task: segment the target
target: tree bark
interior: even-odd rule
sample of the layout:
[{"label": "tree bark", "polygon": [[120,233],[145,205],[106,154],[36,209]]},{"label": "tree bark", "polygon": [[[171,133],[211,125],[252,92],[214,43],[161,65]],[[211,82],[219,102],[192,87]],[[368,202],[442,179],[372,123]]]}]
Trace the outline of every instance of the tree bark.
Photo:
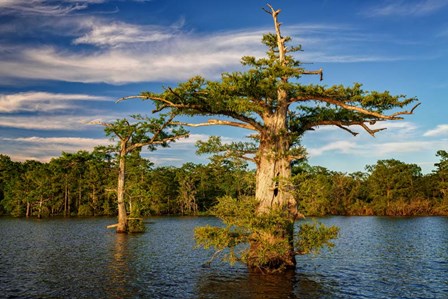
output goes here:
[{"label": "tree bark", "polygon": [[43,201],[42,196],[40,199],[38,213],[38,217],[36,218],[41,219],[42,207]]},{"label": "tree bark", "polygon": [[31,209],[31,205],[29,201],[27,201],[26,212],[26,217],[28,218],[30,215]]},{"label": "tree bark", "polygon": [[[261,134],[260,146],[257,155],[256,190],[255,196],[259,204],[257,210],[258,214],[268,213],[272,211],[281,211],[284,216],[288,218],[287,225],[283,225],[278,227],[274,236],[272,236],[272,240],[277,240],[282,243],[286,239],[289,246],[287,256],[278,256],[268,263],[270,269],[283,267],[290,268],[294,268],[296,264],[293,242],[294,228],[293,223],[297,216],[297,210],[296,203],[291,191],[291,164],[288,152],[290,148],[290,144],[287,133],[286,113],[288,109],[280,107],[277,112],[265,118],[266,131]],[[255,255],[258,248],[258,244],[251,244],[251,250],[253,250]]]},{"label": "tree bark", "polygon": [[117,233],[127,233],[127,213],[124,199],[125,181],[125,167],[126,145],[126,141],[122,140],[120,144],[120,150],[119,169],[118,180],[117,191],[118,213],[118,220]]},{"label": "tree bark", "polygon": [[67,177],[65,177],[64,194],[64,216],[67,216],[68,214],[68,196],[69,198],[68,191],[68,186]]}]

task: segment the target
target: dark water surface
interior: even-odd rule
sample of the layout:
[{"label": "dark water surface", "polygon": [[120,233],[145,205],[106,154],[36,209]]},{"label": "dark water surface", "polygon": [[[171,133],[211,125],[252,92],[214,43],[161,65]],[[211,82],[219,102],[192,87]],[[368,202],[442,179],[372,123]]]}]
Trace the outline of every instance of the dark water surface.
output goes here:
[{"label": "dark water surface", "polygon": [[231,267],[225,264],[214,263],[210,268],[201,266],[211,256],[210,252],[194,249],[193,231],[195,226],[219,223],[215,218],[160,217],[148,219],[147,233],[139,235],[122,235],[106,229],[106,225],[115,223],[114,219],[103,218],[35,220],[0,218],[0,297],[5,298],[333,298],[448,298],[448,218],[438,217],[404,218],[360,217],[335,217],[320,219],[327,224],[338,225],[341,229],[341,236],[336,242],[336,247],[331,253],[325,252],[318,256],[300,256],[296,272],[280,275],[262,275],[250,273],[242,266]]}]

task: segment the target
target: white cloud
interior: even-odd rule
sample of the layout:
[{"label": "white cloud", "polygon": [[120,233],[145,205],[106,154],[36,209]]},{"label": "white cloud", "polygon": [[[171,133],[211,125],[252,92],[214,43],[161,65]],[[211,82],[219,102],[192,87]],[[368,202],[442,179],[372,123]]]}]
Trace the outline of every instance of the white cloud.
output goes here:
[{"label": "white cloud", "polygon": [[407,1],[400,0],[402,1],[388,1],[387,4],[370,9],[370,11],[365,13],[366,15],[373,16],[424,16],[429,15],[435,12],[448,5],[448,2],[445,0],[427,0]]},{"label": "white cloud", "polygon": [[78,116],[61,115],[53,116],[49,116],[46,115],[42,116],[0,116],[0,127],[33,130],[65,130],[69,131],[84,130],[90,126],[91,128],[95,126],[89,125],[87,123],[96,117]]},{"label": "white cloud", "polygon": [[429,150],[437,148],[435,142],[412,141],[404,142],[390,142],[380,143],[372,145],[367,146],[363,146],[358,153],[359,154],[365,153],[369,150],[369,154],[376,156],[395,155],[403,153],[418,152],[425,150]]},{"label": "white cloud", "polygon": [[[11,82],[11,78],[22,79],[36,79],[91,83],[102,82],[117,84],[135,82],[158,81],[181,81],[197,74],[217,79],[223,71],[232,71],[240,69],[240,60],[243,55],[264,56],[265,49],[260,43],[262,35],[267,32],[272,31],[272,27],[213,33],[208,35],[202,35],[181,31],[184,21],[165,27],[154,25],[139,25],[97,17],[81,15],[73,15],[68,18],[54,18],[42,20],[37,23],[33,19],[25,20],[28,25],[21,30],[35,30],[37,35],[43,32],[72,39],[72,46],[65,48],[51,44],[29,47],[30,46],[8,45],[0,57],[0,77]],[[283,27],[285,34],[299,37],[292,42],[306,44],[312,50],[300,53],[300,60],[319,63],[331,62],[397,61],[407,57],[354,52],[351,54],[349,50],[352,44],[371,42],[371,36],[367,37],[353,28],[335,24],[302,24]],[[93,45],[93,49],[80,51],[79,45]],[[84,5],[95,3],[90,1],[76,1]],[[385,36],[376,36],[375,40],[383,40]],[[12,26],[7,26],[2,30],[11,30]],[[43,5],[47,2],[38,0],[37,3]],[[74,5],[66,0],[64,5]],[[320,49],[332,49],[329,53]]]},{"label": "white cloud", "polygon": [[18,52],[15,59],[8,57],[0,58],[0,77],[9,78],[45,79],[78,82],[99,82],[116,83],[155,81],[176,81],[186,79],[197,74],[216,77],[223,69],[236,68],[239,64],[241,56],[247,54],[261,54],[258,43],[253,42],[259,40],[259,36],[255,36],[251,33],[228,34],[223,35],[201,37],[189,36],[179,36],[169,42],[152,47],[145,46],[139,47],[117,48],[107,49],[90,53],[80,53],[58,49],[50,46],[23,50]]},{"label": "white cloud", "polygon": [[392,138],[400,138],[398,139],[408,138],[412,135],[416,133],[418,126],[415,124],[411,122],[401,121],[396,122],[390,121],[382,122],[380,121],[375,124],[371,126],[368,126],[372,129],[377,129],[386,128],[386,130],[384,131],[379,132],[378,134],[391,136],[389,135],[395,136]]},{"label": "white cloud", "polygon": [[443,135],[448,135],[448,124],[441,124],[443,125],[439,125],[434,129],[426,131],[423,136],[429,137],[433,137]]},{"label": "white cloud", "polygon": [[92,144],[99,145],[106,145],[111,144],[110,140],[106,138],[100,138],[102,139],[94,138],[68,137],[38,137],[34,136],[32,137],[5,138],[0,138],[0,140],[9,142],[24,143],[35,144],[39,144],[43,146],[77,146],[81,148],[85,148],[87,146],[91,146]]},{"label": "white cloud", "polygon": [[155,42],[160,42],[171,38],[175,35],[176,28],[166,28],[158,26],[142,26],[120,22],[105,22],[93,19],[92,19],[82,24],[88,32],[77,38],[72,42],[75,44],[92,44],[98,46],[110,46],[114,47],[119,46],[129,46],[129,44]]},{"label": "white cloud", "polygon": [[[150,26],[145,27],[123,23],[116,23],[108,25],[103,21],[94,21],[90,20],[88,25],[80,25],[76,31],[82,31],[82,35],[74,39],[75,43],[86,43],[101,46],[100,50],[78,52],[76,48],[72,49],[64,49],[50,45],[23,49],[14,46],[15,51],[9,51],[9,56],[0,57],[0,77],[7,79],[14,78],[37,79],[44,79],[87,83],[100,82],[119,84],[134,82],[157,81],[181,81],[195,75],[216,78],[224,71],[231,71],[241,69],[240,60],[243,55],[250,55],[259,57],[264,56],[265,49],[260,42],[262,34],[269,30],[254,30],[223,32],[201,36],[189,33],[181,33],[172,28],[165,28]],[[300,53],[302,61],[329,62],[381,61],[404,59],[402,57],[390,57],[374,55],[339,55],[334,52],[332,54],[316,51]]]},{"label": "white cloud", "polygon": [[375,157],[380,160],[381,158],[395,156],[406,153],[412,153],[426,151],[435,151],[448,145],[448,140],[428,141],[403,141],[369,142],[358,140],[351,142],[338,140],[323,145],[319,147],[307,148],[307,151],[312,158],[320,156],[327,152],[357,156],[358,157]]},{"label": "white cloud", "polygon": [[356,144],[354,142],[344,141],[334,141],[336,142],[329,143],[317,148],[307,148],[307,151],[311,158],[312,157],[316,157],[321,155],[325,153],[326,152],[331,152],[348,153],[352,151],[356,148]]},{"label": "white cloud", "polygon": [[1,152],[9,156],[15,161],[36,160],[47,162],[52,158],[61,156],[61,152],[75,152],[82,150],[91,151],[95,147],[99,145],[108,145],[112,143],[109,140],[104,138],[97,139],[97,138],[60,137],[26,137],[24,138],[0,138],[1,144]]},{"label": "white cloud", "polygon": [[58,15],[61,16],[69,14],[75,11],[83,10],[87,8],[89,3],[100,3],[104,1],[98,0],[96,1],[82,0],[74,2],[75,1],[61,1],[58,3],[53,1],[53,3],[47,1],[41,0],[0,0],[0,6],[1,10],[0,14],[9,14],[11,13],[16,14],[18,13],[24,15],[50,15],[54,16]]},{"label": "white cloud", "polygon": [[0,112],[6,113],[24,111],[45,111],[45,112],[64,109],[73,108],[72,102],[77,101],[103,101],[108,99],[104,97],[81,94],[71,94],[53,93],[34,91],[29,92],[24,92],[12,94],[0,94]]}]

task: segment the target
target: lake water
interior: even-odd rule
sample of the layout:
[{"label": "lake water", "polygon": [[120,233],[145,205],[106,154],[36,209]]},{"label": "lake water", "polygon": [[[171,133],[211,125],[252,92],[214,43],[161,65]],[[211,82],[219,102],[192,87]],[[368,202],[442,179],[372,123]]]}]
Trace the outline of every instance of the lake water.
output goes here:
[{"label": "lake water", "polygon": [[320,219],[323,223],[340,226],[341,233],[333,252],[324,252],[318,256],[299,256],[296,272],[280,275],[264,275],[249,273],[244,266],[231,267],[225,264],[215,263],[206,268],[202,264],[210,258],[212,252],[194,249],[193,231],[196,226],[219,223],[217,219],[205,217],[158,217],[147,219],[147,233],[138,235],[125,235],[106,229],[107,225],[115,223],[113,218],[53,219],[44,220],[0,218],[0,297],[5,298],[448,298],[448,218],[438,217],[404,218],[368,217],[333,217]]}]

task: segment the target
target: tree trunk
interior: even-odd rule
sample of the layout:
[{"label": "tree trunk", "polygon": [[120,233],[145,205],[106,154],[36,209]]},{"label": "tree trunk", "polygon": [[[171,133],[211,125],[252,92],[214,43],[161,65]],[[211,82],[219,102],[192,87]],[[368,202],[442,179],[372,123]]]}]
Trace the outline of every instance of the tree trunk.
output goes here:
[{"label": "tree trunk", "polygon": [[28,218],[30,215],[31,209],[31,205],[29,201],[27,201],[26,212],[26,217]]},{"label": "tree trunk", "polygon": [[127,233],[127,213],[124,199],[125,181],[125,165],[126,147],[126,143],[123,139],[120,144],[121,149],[120,150],[119,169],[117,189],[118,215],[118,220],[117,233]]},{"label": "tree trunk", "polygon": [[290,216],[295,219],[297,213],[296,204],[291,192],[291,164],[289,154],[290,144],[287,132],[286,114],[288,109],[286,105],[284,107],[280,107],[277,112],[264,118],[266,129],[261,135],[259,149],[257,155],[256,190],[255,197],[259,202],[258,213],[264,213],[274,209],[279,209],[287,211]]},{"label": "tree trunk", "polygon": [[65,177],[64,195],[64,216],[67,216],[68,214],[68,196],[69,198],[68,191],[68,186],[67,177]]},{"label": "tree trunk", "polygon": [[[259,150],[257,156],[256,189],[255,197],[259,203],[257,210],[258,215],[274,211],[280,211],[284,217],[289,218],[285,222],[277,227],[273,236],[267,236],[274,242],[283,242],[287,241],[288,247],[287,253],[282,256],[272,256],[272,260],[268,261],[266,266],[271,269],[284,267],[289,268],[295,268],[296,263],[293,244],[294,226],[294,221],[297,216],[297,210],[295,201],[291,191],[291,165],[288,153],[290,145],[286,131],[286,109],[279,109],[279,111],[265,120],[267,129],[265,133],[261,135]],[[257,251],[260,250],[259,244],[250,244],[254,255],[257,256]]]},{"label": "tree trunk", "polygon": [[42,205],[43,201],[42,196],[40,199],[38,213],[38,217],[36,218],[41,219],[42,215],[41,217],[42,209]]},{"label": "tree trunk", "polygon": [[296,211],[295,201],[291,193],[291,185],[290,181],[291,177],[291,170],[290,161],[286,157],[280,158],[269,158],[267,154],[263,155],[260,160],[256,174],[256,190],[255,197],[259,202],[258,213],[264,213],[274,209],[288,210],[292,217],[295,217]]},{"label": "tree trunk", "polygon": [[82,178],[80,174],[79,178],[78,193],[77,206],[76,210],[79,211],[79,207],[81,206],[82,198],[82,191],[81,184]]}]

